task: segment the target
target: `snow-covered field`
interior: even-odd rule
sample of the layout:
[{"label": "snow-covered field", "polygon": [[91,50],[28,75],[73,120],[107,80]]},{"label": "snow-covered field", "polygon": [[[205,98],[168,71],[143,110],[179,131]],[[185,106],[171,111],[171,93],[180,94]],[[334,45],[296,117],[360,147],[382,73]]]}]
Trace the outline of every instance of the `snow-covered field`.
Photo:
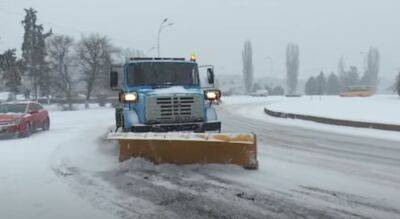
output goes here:
[{"label": "snow-covered field", "polygon": [[198,165],[178,166],[165,164],[157,166],[141,159],[134,159],[121,163],[117,161],[117,148],[114,142],[105,141],[104,137],[113,125],[114,113],[112,108],[98,108],[68,112],[57,111],[53,106],[51,113],[52,127],[49,132],[39,132],[26,139],[14,139],[0,141],[0,218],[108,218],[167,217],[171,218],[224,217],[263,218],[268,217],[281,217],[285,218],[302,217],[318,218],[325,217],[354,217],[391,218],[400,216],[400,169],[399,148],[400,142],[384,141],[368,136],[364,138],[354,137],[318,130],[298,128],[287,124],[271,123],[262,112],[263,106],[270,103],[282,101],[283,97],[252,98],[248,97],[228,97],[218,109],[222,122],[224,131],[235,132],[255,132],[258,136],[258,156],[260,170],[251,171],[230,165]]}]

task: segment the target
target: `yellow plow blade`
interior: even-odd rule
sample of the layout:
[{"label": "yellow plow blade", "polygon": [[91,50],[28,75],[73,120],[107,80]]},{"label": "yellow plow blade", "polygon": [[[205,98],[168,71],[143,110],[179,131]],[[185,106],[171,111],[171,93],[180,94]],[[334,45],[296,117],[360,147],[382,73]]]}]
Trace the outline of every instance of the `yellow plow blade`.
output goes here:
[{"label": "yellow plow blade", "polygon": [[232,134],[210,133],[176,133],[172,132],[170,133],[110,133],[107,137],[107,139],[119,141],[119,160],[123,161],[132,157],[140,157],[151,161],[156,164],[168,163],[180,165],[181,164],[206,164],[210,163],[225,164],[235,164],[250,169],[258,169],[257,154],[257,147],[256,136],[253,134]]}]

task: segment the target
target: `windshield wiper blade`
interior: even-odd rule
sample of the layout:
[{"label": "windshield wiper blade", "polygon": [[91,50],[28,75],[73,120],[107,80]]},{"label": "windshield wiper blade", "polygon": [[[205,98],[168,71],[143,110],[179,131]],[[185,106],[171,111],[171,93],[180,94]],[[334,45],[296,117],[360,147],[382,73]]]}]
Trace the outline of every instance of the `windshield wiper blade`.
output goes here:
[{"label": "windshield wiper blade", "polygon": [[169,82],[165,83],[159,84],[152,84],[151,86],[155,88],[169,87],[175,85],[173,83]]}]

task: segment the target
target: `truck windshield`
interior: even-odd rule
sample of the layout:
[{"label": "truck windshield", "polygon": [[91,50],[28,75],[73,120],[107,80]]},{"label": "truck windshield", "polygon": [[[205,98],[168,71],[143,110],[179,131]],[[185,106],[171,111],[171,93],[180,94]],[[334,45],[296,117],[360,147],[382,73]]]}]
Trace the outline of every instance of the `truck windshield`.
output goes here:
[{"label": "truck windshield", "polygon": [[144,62],[140,63],[136,63],[129,65],[128,70],[127,81],[128,85],[133,86],[149,85],[151,86],[174,85],[199,85],[199,76],[198,71],[197,64],[191,63],[167,62]]}]

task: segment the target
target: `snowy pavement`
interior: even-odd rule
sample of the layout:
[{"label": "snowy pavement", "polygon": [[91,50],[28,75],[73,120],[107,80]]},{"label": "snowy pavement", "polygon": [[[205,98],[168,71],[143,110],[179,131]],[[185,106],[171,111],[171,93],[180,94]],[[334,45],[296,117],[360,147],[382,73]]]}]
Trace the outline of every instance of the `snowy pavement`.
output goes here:
[{"label": "snowy pavement", "polygon": [[[333,96],[316,96],[312,97],[308,96],[304,96],[300,98],[288,98],[280,96],[261,97],[239,96],[224,97],[224,103],[229,106],[230,110],[236,114],[254,120],[260,120],[270,124],[291,127],[295,129],[303,128],[345,135],[349,135],[367,137],[371,137],[388,140],[400,141],[400,136],[398,132],[394,131],[386,131],[374,129],[346,127],[334,125],[331,125],[297,119],[281,118],[272,117],[265,114],[264,109],[266,107],[272,110],[288,113],[294,113],[332,118],[366,122],[386,122],[390,124],[400,124],[399,116],[395,115],[400,109],[400,100],[397,96],[391,95],[383,95],[367,98],[344,98]],[[336,111],[335,105],[337,105],[338,110]]]},{"label": "snowy pavement", "polygon": [[[94,207],[91,203],[81,199],[77,193],[59,177],[53,169],[52,164],[59,157],[57,153],[61,152],[72,146],[77,145],[81,147],[76,153],[84,153],[86,145],[80,143],[85,141],[85,132],[93,133],[96,129],[96,124],[91,122],[98,117],[103,117],[101,111],[96,111],[95,115],[90,111],[79,111],[75,112],[53,112],[50,114],[52,122],[52,126],[50,132],[38,132],[28,138],[20,139],[0,140],[0,218],[5,218],[9,219],[20,218],[113,218],[113,215],[108,214]],[[99,166],[102,163],[96,162]],[[93,139],[88,140],[93,143]],[[108,111],[105,115],[109,115]],[[94,135],[97,136],[99,132]]]},{"label": "snowy pavement", "polygon": [[[167,217],[171,218],[222,217],[255,218],[275,217],[286,218],[300,217],[315,218],[328,217],[341,218],[391,218],[400,216],[400,140],[383,140],[367,133],[343,133],[271,122],[264,119],[265,114],[253,113],[267,100],[260,98],[247,100],[246,104],[226,101],[218,109],[224,131],[235,132],[255,132],[258,137],[260,170],[251,171],[230,165],[190,165],[186,166],[164,165],[157,166],[140,159],[134,159],[118,164],[115,143],[104,140],[104,136],[113,124],[113,110],[109,108],[70,112],[51,112],[53,127],[48,133],[37,133],[30,138],[0,141],[0,216],[7,218],[129,218],[145,217],[150,218]],[[246,112],[254,112],[250,115],[242,115]]]}]

